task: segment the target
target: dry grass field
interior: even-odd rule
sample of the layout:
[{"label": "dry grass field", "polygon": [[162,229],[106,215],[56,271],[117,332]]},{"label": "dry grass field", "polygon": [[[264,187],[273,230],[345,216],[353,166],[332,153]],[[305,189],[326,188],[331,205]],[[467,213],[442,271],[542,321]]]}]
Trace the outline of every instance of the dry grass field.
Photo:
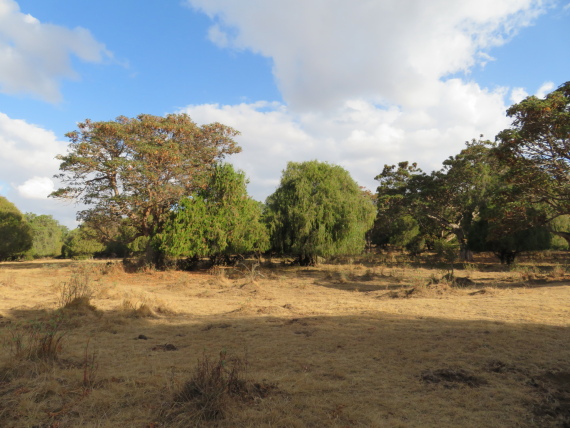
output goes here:
[{"label": "dry grass field", "polygon": [[481,257],[477,262],[454,270],[459,283],[441,280],[446,271],[427,261],[409,261],[394,255],[381,255],[305,269],[267,261],[258,268],[251,264],[192,272],[125,272],[120,261],[42,261],[0,264],[0,427],[400,427],[569,427],[570,421],[570,274],[565,253],[524,260],[514,268],[501,267],[494,259]]}]

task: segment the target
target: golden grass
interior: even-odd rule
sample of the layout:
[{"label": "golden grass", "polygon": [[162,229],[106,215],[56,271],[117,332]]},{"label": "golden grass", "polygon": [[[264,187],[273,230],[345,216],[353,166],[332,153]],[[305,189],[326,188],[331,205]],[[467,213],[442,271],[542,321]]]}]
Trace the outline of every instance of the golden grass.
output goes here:
[{"label": "golden grass", "polygon": [[[214,269],[210,272],[160,272],[126,273],[115,263],[54,261],[0,264],[0,402],[0,427],[152,427],[181,426],[250,427],[555,427],[569,422],[570,394],[570,286],[563,253],[524,262],[513,268],[502,267],[489,258],[456,270],[455,275],[473,281],[461,286],[440,279],[448,272],[421,262],[400,260],[396,254],[306,268],[279,265]],[[242,361],[249,388],[223,399],[223,417],[209,418],[176,400],[206,361],[216,361],[221,352],[230,361]],[[26,333],[26,324],[48,322],[56,313],[69,317],[55,360],[16,358],[10,348],[13,332]],[[61,285],[75,276],[89,277],[90,302],[98,311],[61,310]]]}]

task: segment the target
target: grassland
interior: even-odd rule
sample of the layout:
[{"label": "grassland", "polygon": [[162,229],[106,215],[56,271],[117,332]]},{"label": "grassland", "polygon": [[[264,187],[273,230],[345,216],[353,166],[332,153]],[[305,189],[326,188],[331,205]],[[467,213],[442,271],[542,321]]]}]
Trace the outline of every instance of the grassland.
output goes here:
[{"label": "grassland", "polygon": [[442,279],[448,271],[429,260],[407,260],[397,255],[379,255],[307,268],[293,267],[276,261],[191,272],[125,272],[120,261],[0,263],[0,427],[190,427],[570,427],[570,275],[566,253],[535,255],[512,268],[498,265],[493,258],[480,256],[475,264],[456,266],[457,283]]}]

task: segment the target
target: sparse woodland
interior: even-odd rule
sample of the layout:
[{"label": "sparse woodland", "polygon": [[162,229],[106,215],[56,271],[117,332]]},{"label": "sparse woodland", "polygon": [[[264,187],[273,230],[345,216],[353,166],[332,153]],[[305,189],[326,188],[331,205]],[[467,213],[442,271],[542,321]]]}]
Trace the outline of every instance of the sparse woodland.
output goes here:
[{"label": "sparse woodland", "polygon": [[79,228],[69,231],[50,216],[22,212],[0,196],[0,412],[1,427],[271,427],[561,427],[570,426],[570,253],[570,85],[568,81],[543,99],[529,97],[507,110],[513,126],[499,133],[494,141],[472,140],[437,171],[425,173],[411,159],[382,168],[376,194],[361,188],[342,167],[317,161],[289,163],[275,192],[263,204],[247,196],[247,177],[224,160],[241,150],[234,140],[239,132],[219,123],[198,126],[186,115],[122,117],[110,122],[85,121],[71,134],[68,153],[59,156],[62,187],[51,196],[83,203]]}]

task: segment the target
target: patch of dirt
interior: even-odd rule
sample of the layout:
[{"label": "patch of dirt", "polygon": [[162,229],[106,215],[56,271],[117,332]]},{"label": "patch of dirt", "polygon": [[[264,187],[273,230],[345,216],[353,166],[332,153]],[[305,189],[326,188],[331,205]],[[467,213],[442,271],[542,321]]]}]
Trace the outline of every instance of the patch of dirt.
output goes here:
[{"label": "patch of dirt", "polygon": [[445,388],[452,389],[463,385],[474,388],[487,384],[486,380],[469,372],[465,369],[461,369],[443,368],[445,369],[428,370],[423,372],[420,377],[421,380],[426,383],[436,384],[440,384]]}]

